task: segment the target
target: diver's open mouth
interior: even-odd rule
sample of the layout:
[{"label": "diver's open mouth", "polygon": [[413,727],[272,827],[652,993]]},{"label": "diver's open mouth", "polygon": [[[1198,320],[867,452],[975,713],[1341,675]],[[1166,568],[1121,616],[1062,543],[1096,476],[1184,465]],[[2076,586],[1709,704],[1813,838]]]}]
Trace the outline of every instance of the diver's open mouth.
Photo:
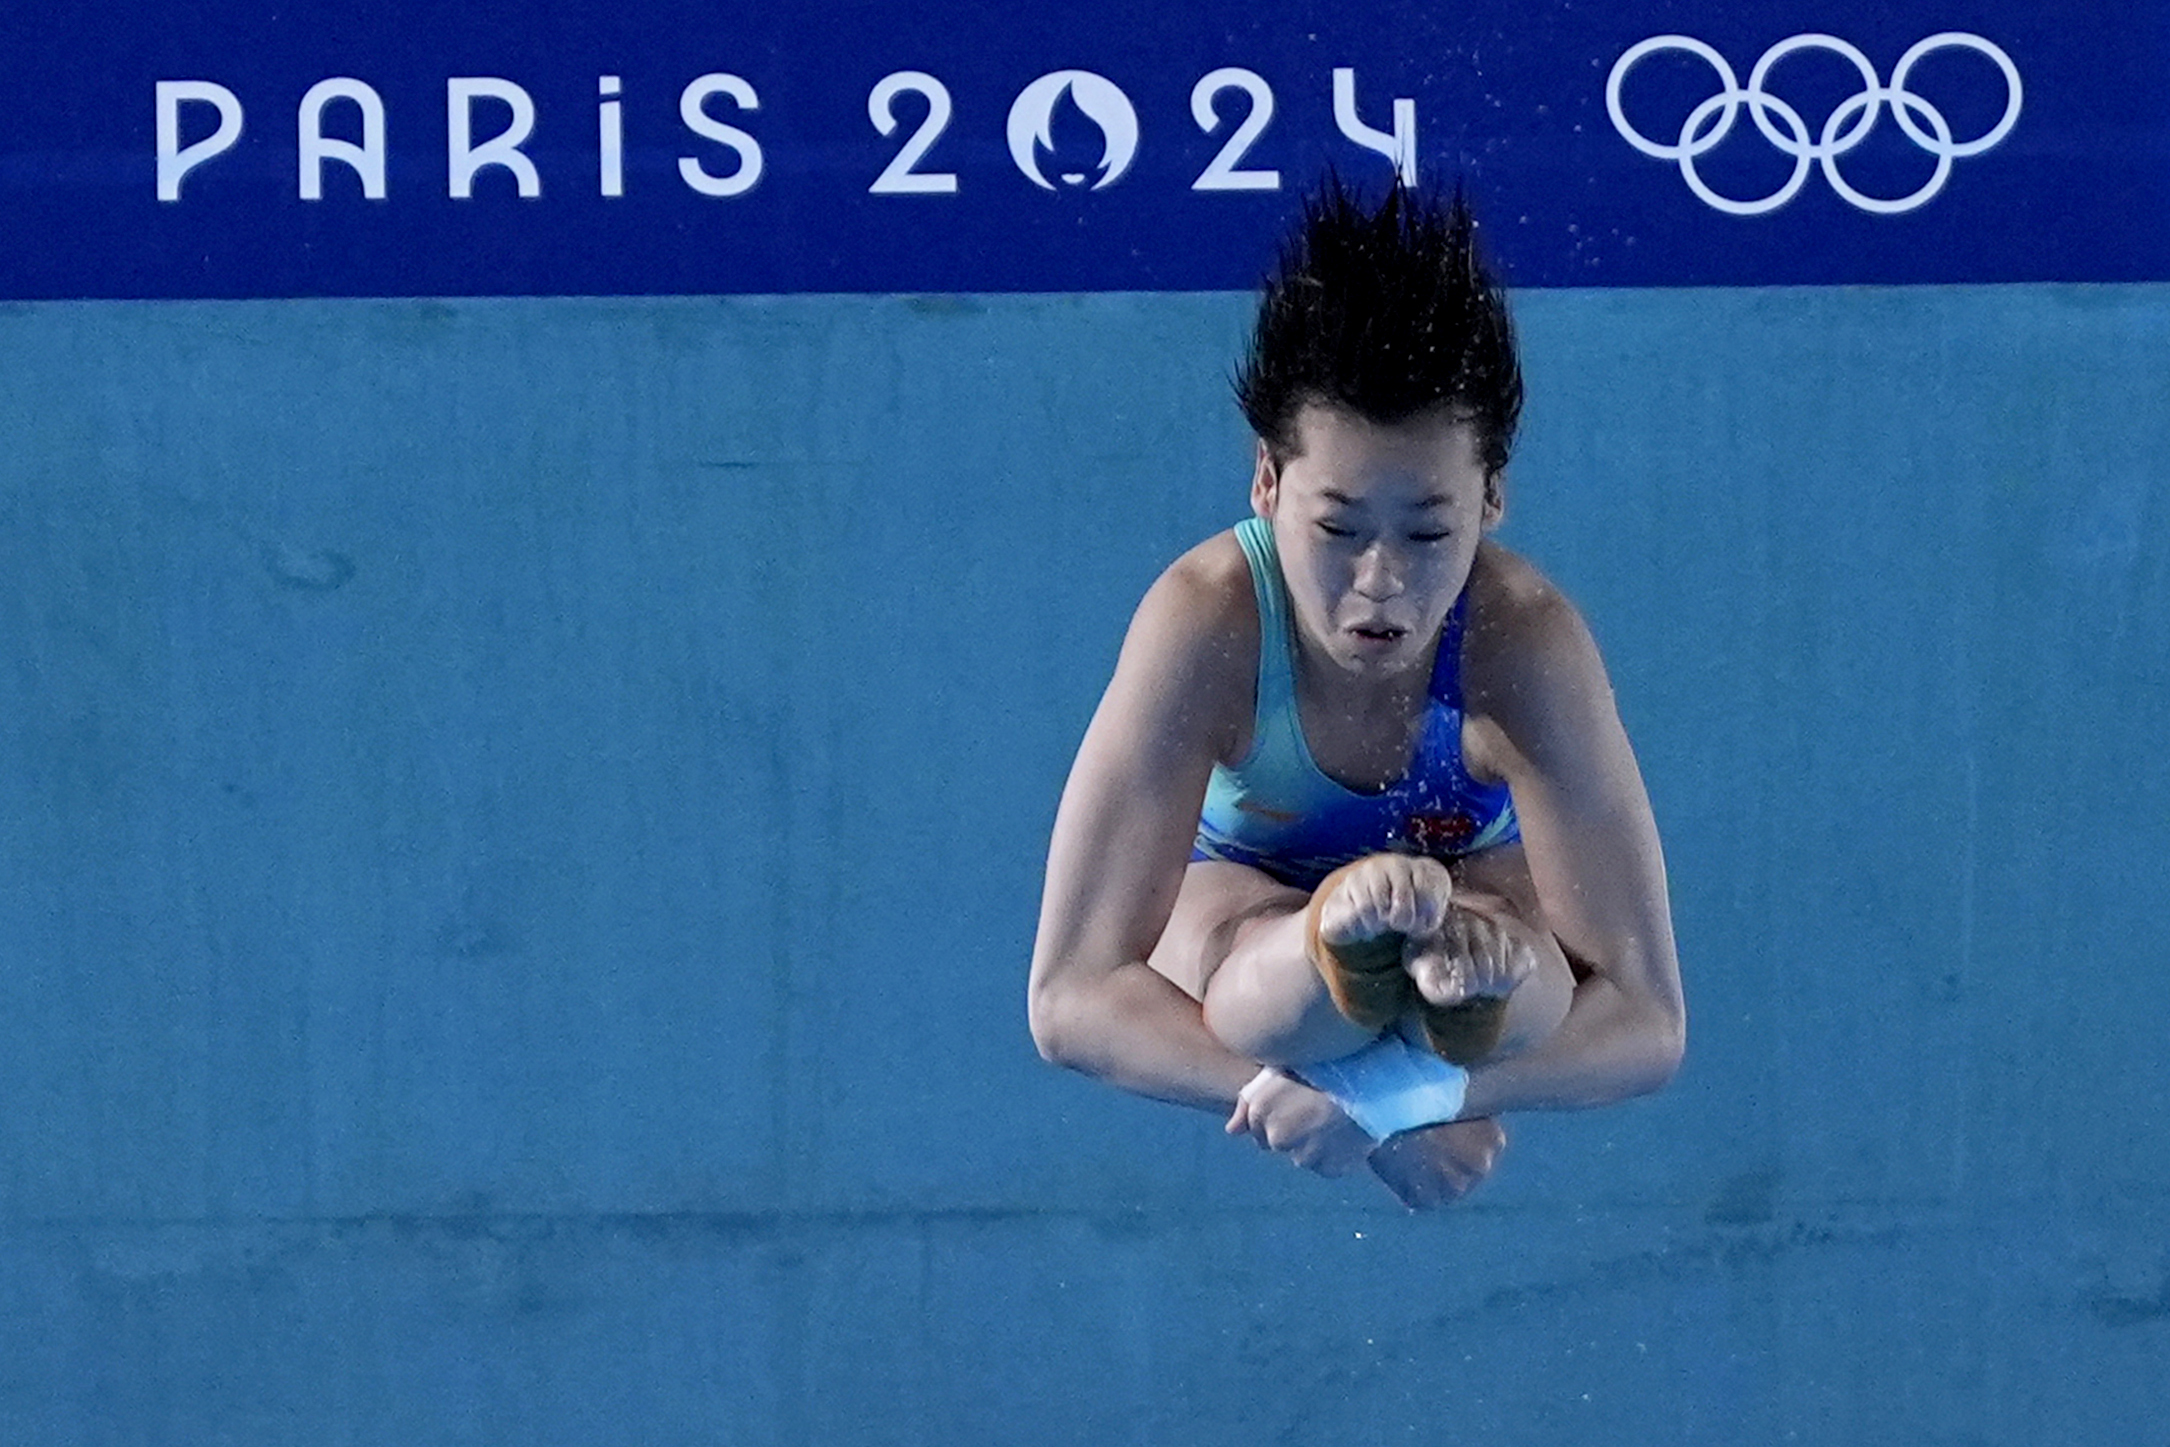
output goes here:
[{"label": "diver's open mouth", "polygon": [[1388,649],[1397,645],[1406,635],[1407,629],[1383,625],[1350,627],[1346,632],[1362,647],[1376,649]]}]

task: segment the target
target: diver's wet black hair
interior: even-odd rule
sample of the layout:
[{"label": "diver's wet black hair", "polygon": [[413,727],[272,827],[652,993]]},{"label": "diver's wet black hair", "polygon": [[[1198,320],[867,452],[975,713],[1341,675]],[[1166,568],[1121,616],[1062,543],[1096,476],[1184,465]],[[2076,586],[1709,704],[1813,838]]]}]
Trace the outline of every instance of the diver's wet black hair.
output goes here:
[{"label": "diver's wet black hair", "polygon": [[1277,462],[1295,453],[1295,415],[1306,401],[1324,402],[1380,424],[1394,425],[1440,403],[1457,410],[1473,424],[1485,468],[1496,473],[1508,461],[1524,393],[1506,299],[1477,252],[1474,222],[1459,187],[1448,201],[1426,198],[1397,179],[1378,206],[1369,206],[1334,174],[1304,201],[1303,216],[1267,280],[1249,350],[1233,383],[1240,407]]}]

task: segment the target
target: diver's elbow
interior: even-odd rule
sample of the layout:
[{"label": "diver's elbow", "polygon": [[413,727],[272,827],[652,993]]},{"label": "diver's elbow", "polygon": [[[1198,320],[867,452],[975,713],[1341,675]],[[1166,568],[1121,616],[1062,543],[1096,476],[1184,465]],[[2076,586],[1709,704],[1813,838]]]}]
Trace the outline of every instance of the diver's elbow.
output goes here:
[{"label": "diver's elbow", "polygon": [[1073,1030],[1067,1027],[1068,1011],[1064,1008],[1063,993],[1049,984],[1036,981],[1028,993],[1027,1021],[1032,1040],[1041,1058],[1049,1064],[1068,1069],[1079,1069]]},{"label": "diver's elbow", "polygon": [[1650,1031],[1649,1076],[1644,1093],[1654,1093],[1668,1086],[1678,1074],[1685,1059],[1686,1032],[1684,1012],[1676,1008],[1664,1011]]}]

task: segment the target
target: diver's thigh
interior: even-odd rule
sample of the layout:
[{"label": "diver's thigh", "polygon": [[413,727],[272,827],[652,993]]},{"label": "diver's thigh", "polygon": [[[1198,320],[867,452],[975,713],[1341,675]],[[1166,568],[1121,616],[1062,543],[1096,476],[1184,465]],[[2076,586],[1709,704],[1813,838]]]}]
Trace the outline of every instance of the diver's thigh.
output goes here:
[{"label": "diver's thigh", "polygon": [[1149,960],[1151,967],[1196,999],[1202,999],[1214,973],[1227,958],[1243,928],[1252,921],[1301,911],[1308,904],[1310,895],[1247,866],[1213,859],[1189,863],[1175,908]]}]

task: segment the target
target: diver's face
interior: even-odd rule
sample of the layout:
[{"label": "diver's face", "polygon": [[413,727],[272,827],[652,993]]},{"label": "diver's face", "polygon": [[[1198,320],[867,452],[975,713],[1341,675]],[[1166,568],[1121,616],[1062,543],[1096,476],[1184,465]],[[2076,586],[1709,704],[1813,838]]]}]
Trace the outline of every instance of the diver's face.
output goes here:
[{"label": "diver's face", "polygon": [[1468,578],[1481,534],[1499,519],[1497,483],[1487,478],[1472,426],[1442,407],[1395,425],[1378,424],[1323,404],[1307,402],[1296,416],[1294,454],[1277,467],[1261,448],[1252,491],[1253,510],[1272,524],[1302,645],[1310,658],[1346,675],[1383,680],[1417,667],[1429,669],[1436,635]]}]

